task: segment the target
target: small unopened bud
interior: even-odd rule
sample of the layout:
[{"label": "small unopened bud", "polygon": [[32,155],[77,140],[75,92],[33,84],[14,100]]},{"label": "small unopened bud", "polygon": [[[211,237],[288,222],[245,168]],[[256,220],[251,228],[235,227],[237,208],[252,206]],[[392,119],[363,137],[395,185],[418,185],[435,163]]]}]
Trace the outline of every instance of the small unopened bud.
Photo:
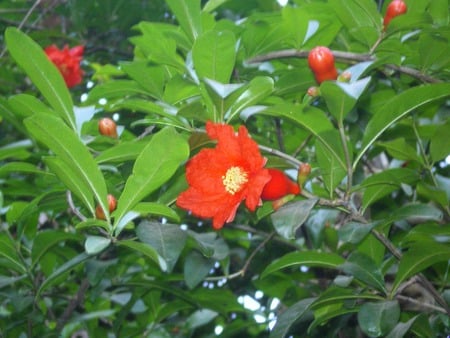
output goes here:
[{"label": "small unopened bud", "polygon": [[345,71],[339,75],[337,81],[341,82],[345,82],[346,83],[350,82],[352,76],[350,72],[349,71]]},{"label": "small unopened bud", "polygon": [[307,95],[309,95],[311,97],[315,97],[320,96],[320,89],[316,86],[313,86],[309,87],[307,91]]},{"label": "small unopened bud", "polygon": [[306,163],[302,163],[299,168],[298,170],[298,174],[297,181],[299,185],[299,186],[303,186],[303,185],[305,182],[311,171],[311,167],[310,164]]}]

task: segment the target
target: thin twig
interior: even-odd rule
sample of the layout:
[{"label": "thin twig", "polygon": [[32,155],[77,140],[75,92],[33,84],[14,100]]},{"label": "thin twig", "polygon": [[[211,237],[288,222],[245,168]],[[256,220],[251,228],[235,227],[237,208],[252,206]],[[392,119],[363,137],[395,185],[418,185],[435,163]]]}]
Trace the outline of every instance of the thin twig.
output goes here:
[{"label": "thin twig", "polygon": [[57,323],[57,330],[61,330],[62,329],[77,307],[83,302],[85,293],[89,287],[89,283],[86,277],[82,282],[76,294],[72,300],[69,303],[63,314],[62,314]]},{"label": "thin twig", "polygon": [[78,217],[81,221],[84,221],[88,218],[82,214],[76,207],[74,204],[72,197],[71,191],[69,190],[67,190],[66,195],[67,201],[71,212]]},{"label": "thin twig", "polygon": [[396,298],[402,301],[403,301],[416,305],[418,305],[420,308],[425,309],[436,311],[446,314],[447,313],[446,310],[441,307],[428,303],[417,300],[410,297],[403,296],[401,295],[397,295]]},{"label": "thin twig", "polygon": [[[309,51],[301,51],[293,49],[286,50],[281,50],[257,56],[248,60],[246,62],[250,64],[259,63],[276,59],[291,58],[307,58]],[[415,69],[409,67],[393,65],[394,64],[387,64],[383,67],[402,73],[406,74],[426,83],[438,83],[442,82],[441,80],[425,74]],[[332,52],[335,58],[342,62],[350,63],[370,61],[374,61],[377,59],[370,54],[362,54],[332,50]]]}]

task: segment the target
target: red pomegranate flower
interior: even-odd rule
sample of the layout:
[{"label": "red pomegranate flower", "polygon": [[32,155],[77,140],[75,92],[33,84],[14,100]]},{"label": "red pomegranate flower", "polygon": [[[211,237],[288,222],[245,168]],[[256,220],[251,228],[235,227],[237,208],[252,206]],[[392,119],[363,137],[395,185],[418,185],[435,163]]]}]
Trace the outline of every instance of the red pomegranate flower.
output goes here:
[{"label": "red pomegranate flower", "polygon": [[44,50],[48,58],[54,63],[61,73],[66,83],[67,87],[71,88],[81,83],[82,81],[82,77],[84,73],[80,67],[80,63],[82,59],[84,50],[84,46],[76,46],[70,49],[66,44],[61,51],[56,45],[51,45]]},{"label": "red pomegranate flower", "polygon": [[236,134],[230,125],[206,122],[206,132],[210,138],[218,141],[215,148],[203,149],[186,164],[186,178],[189,185],[188,189],[180,194],[177,200],[177,206],[190,211],[197,217],[213,219],[213,228],[217,230],[222,228],[224,223],[233,221],[238,207],[243,200],[250,211],[254,211],[261,203],[261,194],[264,187],[271,177],[267,169],[262,168],[267,160],[260,155],[257,143],[249,137],[247,129],[242,125]]}]

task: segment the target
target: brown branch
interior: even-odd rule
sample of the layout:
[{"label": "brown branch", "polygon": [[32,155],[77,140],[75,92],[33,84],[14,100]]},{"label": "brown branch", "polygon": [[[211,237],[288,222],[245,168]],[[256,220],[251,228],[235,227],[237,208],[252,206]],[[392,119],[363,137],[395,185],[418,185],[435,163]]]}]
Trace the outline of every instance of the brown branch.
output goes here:
[{"label": "brown branch", "polygon": [[[276,59],[291,58],[307,58],[310,51],[301,51],[293,49],[286,49],[288,50],[283,50],[272,52],[254,57],[246,61],[249,64],[259,63]],[[441,80],[428,75],[409,67],[393,65],[394,64],[388,64],[383,67],[411,76],[425,83],[437,83],[442,82]],[[332,50],[332,52],[335,58],[341,62],[350,63],[370,61],[374,61],[377,59],[369,54],[363,54],[339,51]]]},{"label": "brown branch", "polygon": [[63,314],[62,314],[57,323],[57,330],[61,330],[69,319],[77,307],[78,306],[83,302],[85,293],[89,287],[89,283],[87,279],[85,278],[82,282],[78,290],[78,291],[74,297],[69,303]]}]

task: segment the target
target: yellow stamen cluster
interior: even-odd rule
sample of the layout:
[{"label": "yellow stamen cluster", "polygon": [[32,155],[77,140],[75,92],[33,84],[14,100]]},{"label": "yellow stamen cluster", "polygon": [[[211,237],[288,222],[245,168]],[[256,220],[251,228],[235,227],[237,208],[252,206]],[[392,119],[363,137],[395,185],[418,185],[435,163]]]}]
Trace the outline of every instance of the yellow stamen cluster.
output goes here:
[{"label": "yellow stamen cluster", "polygon": [[224,176],[222,176],[222,180],[226,191],[232,195],[241,190],[243,184],[244,184],[248,182],[248,176],[246,172],[241,168],[236,166],[232,166],[234,167],[229,168]]}]

